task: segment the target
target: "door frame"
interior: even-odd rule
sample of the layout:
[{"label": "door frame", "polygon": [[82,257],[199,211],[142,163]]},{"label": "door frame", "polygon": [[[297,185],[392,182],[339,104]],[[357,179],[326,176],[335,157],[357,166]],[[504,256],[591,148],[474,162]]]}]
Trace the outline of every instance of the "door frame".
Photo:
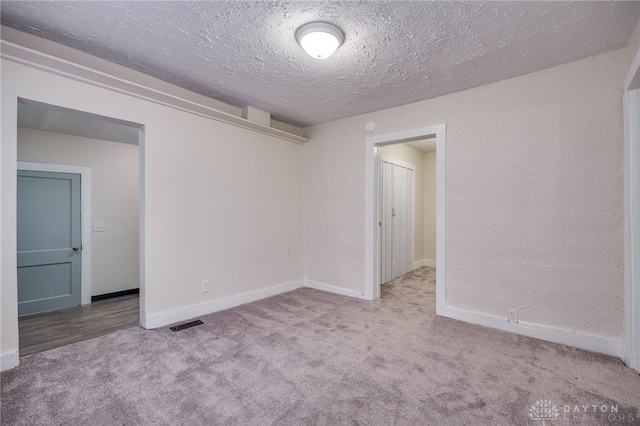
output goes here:
[{"label": "door frame", "polygon": [[380,297],[379,267],[380,243],[380,226],[373,226],[379,223],[379,174],[381,155],[379,147],[422,139],[431,136],[436,136],[436,269],[436,314],[440,315],[444,311],[446,298],[446,245],[445,224],[446,202],[446,123],[405,130],[366,138],[365,171],[365,299],[372,300]]},{"label": "door frame", "polygon": [[624,362],[630,367],[640,372],[640,49],[636,55],[625,80],[623,101],[624,105],[624,209],[625,225],[624,252],[625,310]]},{"label": "door frame", "polygon": [[17,161],[17,169],[22,170],[46,172],[78,174],[81,176],[81,213],[80,217],[81,223],[81,305],[83,305],[91,303],[91,171],[90,167],[43,163]]}]

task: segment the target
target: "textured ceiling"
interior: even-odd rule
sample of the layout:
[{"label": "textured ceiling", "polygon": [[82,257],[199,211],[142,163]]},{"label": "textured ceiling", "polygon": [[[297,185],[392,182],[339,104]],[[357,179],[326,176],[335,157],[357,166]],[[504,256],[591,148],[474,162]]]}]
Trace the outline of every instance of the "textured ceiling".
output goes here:
[{"label": "textured ceiling", "polygon": [[[300,126],[305,126],[439,96],[520,75],[623,47],[628,41],[640,15],[640,2],[398,2],[394,1],[346,2],[339,1],[249,2],[184,2],[180,1],[116,2],[89,1],[69,2],[4,1],[0,3],[2,24],[58,42],[239,107],[249,105],[271,113],[274,118]],[[318,60],[308,57],[296,43],[294,33],[299,26],[310,21],[332,22],[345,32],[345,43],[330,59]]]}]

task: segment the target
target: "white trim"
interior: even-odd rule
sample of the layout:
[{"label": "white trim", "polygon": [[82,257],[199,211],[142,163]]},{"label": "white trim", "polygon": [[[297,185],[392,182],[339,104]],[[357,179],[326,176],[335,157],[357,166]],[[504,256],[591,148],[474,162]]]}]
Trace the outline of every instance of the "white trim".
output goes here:
[{"label": "white trim", "polygon": [[171,310],[153,314],[146,315],[144,323],[144,328],[151,329],[160,327],[182,321],[224,310],[255,301],[291,291],[305,286],[303,281],[297,281],[242,294],[236,295],[221,299],[214,300],[199,304]]},{"label": "white trim", "polygon": [[17,161],[17,170],[22,170],[63,173],[81,174],[81,242],[82,246],[81,255],[81,304],[83,305],[91,303],[91,252],[92,248],[91,239],[91,171],[90,167],[44,163],[28,162],[23,162]]},{"label": "white trim", "polygon": [[444,308],[446,301],[446,288],[445,284],[446,276],[446,125],[443,124],[441,130],[438,131],[436,137],[436,314]]},{"label": "white trim", "polygon": [[381,146],[390,145],[407,142],[434,135],[440,132],[446,131],[446,124],[439,124],[418,128],[399,131],[391,133],[367,137],[366,141],[368,145],[376,145]]},{"label": "white trim", "polygon": [[306,287],[323,291],[355,298],[365,299],[365,294],[361,293],[354,290],[348,289],[314,281],[304,280],[304,287]]},{"label": "white trim", "polygon": [[3,40],[1,40],[1,57],[7,60],[85,83],[94,86],[142,99],[193,114],[272,136],[299,144],[305,144],[309,139],[236,116],[199,103],[132,82],[59,58]]},{"label": "white trim", "polygon": [[624,169],[625,173],[624,182],[624,201],[625,237],[624,242],[625,262],[625,330],[623,359],[628,366],[640,372],[640,51],[639,49],[625,80],[624,107]]},{"label": "white trim", "polygon": [[620,357],[622,352],[622,342],[619,340],[598,336],[547,326],[525,322],[511,323],[504,318],[479,313],[471,312],[444,306],[438,315],[470,323],[478,324],[484,326],[542,340],[574,347],[590,351]]},{"label": "white trim", "polygon": [[139,170],[138,182],[139,202],[139,215],[138,219],[139,229],[139,316],[141,327],[146,328],[146,268],[146,248],[145,244],[146,232],[146,200],[145,196],[146,192],[145,178],[146,174],[145,157],[146,149],[145,130],[145,126],[141,126],[139,130],[138,160]]},{"label": "white trim", "polygon": [[17,367],[19,363],[18,349],[12,349],[14,350],[7,351],[0,354],[0,371],[5,371]]},{"label": "white trim", "polygon": [[365,299],[372,300],[380,297],[378,249],[379,241],[379,231],[377,226],[379,213],[376,202],[378,197],[377,192],[379,185],[377,167],[380,155],[376,147],[406,142],[427,136],[436,135],[436,158],[437,170],[436,195],[437,209],[436,218],[437,224],[436,235],[437,255],[436,288],[436,312],[438,312],[438,302],[444,306],[445,294],[445,228],[446,187],[445,183],[446,171],[446,124],[436,125],[401,131],[366,138],[365,171]]},{"label": "white trim", "polygon": [[435,259],[423,259],[414,263],[412,269],[414,270],[424,266],[432,267],[436,267],[437,264]]}]

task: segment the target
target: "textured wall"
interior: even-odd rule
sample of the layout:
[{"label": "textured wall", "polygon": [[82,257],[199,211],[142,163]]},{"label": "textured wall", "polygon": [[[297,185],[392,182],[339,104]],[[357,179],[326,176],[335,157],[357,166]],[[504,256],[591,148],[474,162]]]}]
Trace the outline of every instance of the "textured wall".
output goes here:
[{"label": "textured wall", "polygon": [[95,296],[139,287],[139,247],[138,146],[101,140],[23,128],[18,128],[18,161],[22,161],[84,166],[91,167],[92,196],[91,201],[92,222],[104,223],[106,231],[92,234],[92,261],[91,294]]},{"label": "textured wall", "polygon": [[378,123],[374,135],[441,123],[447,123],[447,200],[446,209],[447,273],[446,303],[453,307],[507,318],[507,308],[520,308],[520,320],[590,334],[620,338],[622,331],[623,302],[622,149],[622,81],[627,70],[625,52],[621,50],[435,99],[310,127],[307,131],[312,140],[304,148],[306,278],[364,292],[364,178],[366,123],[369,119]]},{"label": "textured wall", "polygon": [[414,183],[413,190],[414,194],[413,205],[413,224],[414,236],[413,261],[414,263],[424,259],[424,189],[423,152],[417,150],[404,144],[396,144],[383,147],[381,151],[382,157],[386,156],[415,166],[414,173]]}]

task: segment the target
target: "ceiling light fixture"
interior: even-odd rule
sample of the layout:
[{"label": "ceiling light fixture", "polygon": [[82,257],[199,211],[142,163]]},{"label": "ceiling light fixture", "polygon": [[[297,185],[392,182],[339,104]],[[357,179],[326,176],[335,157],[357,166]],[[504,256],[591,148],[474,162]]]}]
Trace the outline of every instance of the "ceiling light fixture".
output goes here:
[{"label": "ceiling light fixture", "polygon": [[318,59],[324,59],[332,55],[335,51],[344,41],[344,36],[341,30],[331,24],[318,22],[313,22],[301,26],[296,32],[296,40],[309,55]]}]

